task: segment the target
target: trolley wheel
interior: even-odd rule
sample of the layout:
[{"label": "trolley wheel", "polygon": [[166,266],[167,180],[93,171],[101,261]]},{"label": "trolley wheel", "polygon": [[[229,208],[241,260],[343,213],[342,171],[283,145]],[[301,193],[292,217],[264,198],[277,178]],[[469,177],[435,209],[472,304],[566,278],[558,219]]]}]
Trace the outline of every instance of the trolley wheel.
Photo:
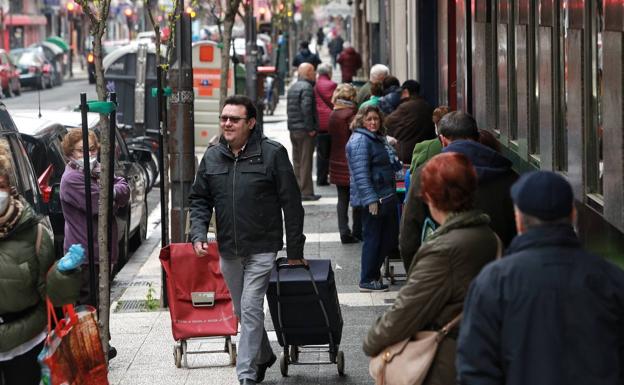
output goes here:
[{"label": "trolley wheel", "polygon": [[182,350],[181,345],[176,344],[175,343],[173,352],[174,358],[174,362],[176,367],[179,368],[181,367],[182,355]]},{"label": "trolley wheel", "polygon": [[337,369],[338,373],[340,376],[344,376],[344,370],[345,362],[344,355],[343,351],[338,351],[338,353],[336,359]]},{"label": "trolley wheel", "polygon": [[237,360],[237,354],[236,345],[230,340],[228,340],[228,351],[230,358],[230,365],[235,365]]},{"label": "trolley wheel", "polygon": [[299,350],[298,346],[294,345],[291,345],[289,357],[291,362],[293,362],[295,363],[299,361],[298,359],[299,357]]},{"label": "trolley wheel", "polygon": [[288,356],[283,353],[281,353],[280,358],[280,370],[283,377],[287,377],[288,375]]},{"label": "trolley wheel", "polygon": [[186,340],[182,340],[181,343],[182,363],[183,366],[187,368],[189,367],[188,362],[188,355],[187,342]]}]

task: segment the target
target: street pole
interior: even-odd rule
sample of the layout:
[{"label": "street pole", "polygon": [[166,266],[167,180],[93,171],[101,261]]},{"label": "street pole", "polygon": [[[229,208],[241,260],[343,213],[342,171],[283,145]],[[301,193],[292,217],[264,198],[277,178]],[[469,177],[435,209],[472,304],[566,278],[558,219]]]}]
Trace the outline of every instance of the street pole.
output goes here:
[{"label": "street pole", "polygon": [[191,17],[186,13],[182,13],[176,24],[174,64],[171,66],[170,79],[172,91],[170,107],[170,120],[168,125],[170,132],[169,140],[171,191],[171,231],[170,238],[172,243],[187,242],[185,234],[186,220],[188,213],[188,198],[195,174],[194,121],[194,103],[191,46]]},{"label": "street pole", "polygon": [[263,111],[264,107],[262,98],[258,98],[258,77],[257,73],[258,53],[257,41],[256,22],[254,15],[253,1],[249,0],[245,2],[245,26],[246,48],[245,62],[246,76],[246,91],[247,95],[253,102],[257,110],[256,124],[255,128],[262,132],[263,128]]}]

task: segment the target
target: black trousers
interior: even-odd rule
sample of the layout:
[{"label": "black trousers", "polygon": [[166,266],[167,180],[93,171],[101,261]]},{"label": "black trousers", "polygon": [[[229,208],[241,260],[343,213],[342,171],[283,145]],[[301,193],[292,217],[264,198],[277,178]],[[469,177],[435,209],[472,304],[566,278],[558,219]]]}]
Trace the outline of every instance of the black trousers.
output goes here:
[{"label": "black trousers", "polygon": [[341,236],[353,235],[362,240],[362,207],[352,207],[352,231],[349,227],[349,222],[348,213],[350,198],[350,186],[336,186],[338,195],[337,209],[337,213],[339,232]]},{"label": "black trousers", "polygon": [[8,361],[0,361],[0,385],[39,385],[41,378],[41,368],[37,360],[37,356],[41,351],[44,345],[43,341],[31,350]]},{"label": "black trousers", "polygon": [[328,185],[329,161],[331,145],[331,136],[327,133],[318,133],[316,137],[316,156],[317,178],[317,184],[322,185]]}]

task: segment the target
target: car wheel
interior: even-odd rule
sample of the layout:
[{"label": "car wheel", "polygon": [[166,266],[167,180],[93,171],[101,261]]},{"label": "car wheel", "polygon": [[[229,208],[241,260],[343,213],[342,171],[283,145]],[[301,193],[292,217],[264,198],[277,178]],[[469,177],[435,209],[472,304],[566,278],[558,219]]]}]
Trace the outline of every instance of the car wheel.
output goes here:
[{"label": "car wheel", "polygon": [[37,85],[37,89],[40,89],[38,90],[44,89],[45,85],[45,80],[43,76],[41,75],[38,80]]},{"label": "car wheel", "polygon": [[131,246],[133,250],[136,250],[146,238],[147,236],[148,218],[147,203],[145,200],[143,203],[143,211],[139,225],[137,229],[133,235],[131,241]]},{"label": "car wheel", "polygon": [[48,77],[48,81],[47,86],[46,88],[50,89],[53,88],[53,82],[52,77]]}]

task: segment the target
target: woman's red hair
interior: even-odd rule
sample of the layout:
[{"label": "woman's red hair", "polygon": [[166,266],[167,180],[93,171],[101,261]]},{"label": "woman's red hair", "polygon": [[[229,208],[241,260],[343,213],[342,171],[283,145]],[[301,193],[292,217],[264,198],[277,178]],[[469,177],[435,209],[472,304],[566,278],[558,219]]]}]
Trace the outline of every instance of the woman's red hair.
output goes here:
[{"label": "woman's red hair", "polygon": [[477,187],[477,178],[476,171],[467,157],[463,154],[452,152],[439,154],[435,156],[426,163],[421,173],[420,180],[420,194],[427,203],[432,204],[438,209],[447,212],[456,212],[465,211],[473,208],[474,194]]}]

